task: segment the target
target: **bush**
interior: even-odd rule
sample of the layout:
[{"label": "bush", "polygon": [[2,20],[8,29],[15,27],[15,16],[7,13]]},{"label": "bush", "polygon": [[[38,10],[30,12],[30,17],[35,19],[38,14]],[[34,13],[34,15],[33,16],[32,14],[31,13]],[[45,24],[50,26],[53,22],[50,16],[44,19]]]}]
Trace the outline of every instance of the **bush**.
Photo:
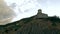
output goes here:
[{"label": "bush", "polygon": [[55,26],[57,25],[55,24],[60,22],[60,18],[56,16],[52,16],[54,17],[48,17],[48,21],[49,19],[51,21],[53,26]]}]

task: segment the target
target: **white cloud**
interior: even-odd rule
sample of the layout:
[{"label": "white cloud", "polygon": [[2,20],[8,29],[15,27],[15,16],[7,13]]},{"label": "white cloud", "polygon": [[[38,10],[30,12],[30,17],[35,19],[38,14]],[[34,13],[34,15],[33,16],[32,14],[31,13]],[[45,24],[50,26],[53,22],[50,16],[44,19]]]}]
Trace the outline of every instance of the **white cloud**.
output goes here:
[{"label": "white cloud", "polygon": [[[16,13],[18,15],[11,21],[16,21],[22,19],[23,18],[27,18],[37,14],[37,9],[41,8],[40,7],[40,5],[38,5],[37,0],[5,0],[6,3],[7,1],[7,5],[11,7]],[[14,7],[13,3],[17,4],[16,5],[14,8],[13,5]]]},{"label": "white cloud", "polygon": [[[15,17],[13,21],[16,20],[14,21],[21,19],[21,18],[25,18],[30,17],[37,14],[37,10],[40,9],[44,10],[43,11],[43,13],[45,13],[49,15],[50,16],[54,16],[55,15],[60,16],[59,13],[60,15],[60,0],[4,0],[7,2],[8,6],[11,6],[16,13],[17,15],[16,19]],[[12,3],[16,3],[16,7],[14,8],[12,7]]]}]

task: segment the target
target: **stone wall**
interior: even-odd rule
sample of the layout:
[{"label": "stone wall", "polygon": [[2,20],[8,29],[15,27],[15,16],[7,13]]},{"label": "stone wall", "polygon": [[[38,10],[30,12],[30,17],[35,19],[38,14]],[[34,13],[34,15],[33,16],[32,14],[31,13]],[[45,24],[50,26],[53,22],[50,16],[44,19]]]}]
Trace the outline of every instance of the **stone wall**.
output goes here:
[{"label": "stone wall", "polygon": [[37,18],[48,18],[48,15],[41,12],[43,11],[39,9],[37,14],[36,17]]}]

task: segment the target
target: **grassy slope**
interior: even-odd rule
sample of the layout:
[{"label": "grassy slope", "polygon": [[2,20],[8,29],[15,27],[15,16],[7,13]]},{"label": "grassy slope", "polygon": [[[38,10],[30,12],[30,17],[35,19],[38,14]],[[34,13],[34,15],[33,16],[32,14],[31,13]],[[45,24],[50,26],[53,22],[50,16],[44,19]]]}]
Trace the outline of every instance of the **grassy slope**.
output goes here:
[{"label": "grassy slope", "polygon": [[[60,20],[56,18],[52,19],[54,18],[50,17],[46,19],[37,19],[33,17],[29,18],[23,19],[22,20],[9,24],[2,26],[0,26],[0,32],[1,30],[0,34],[2,33],[7,34],[60,34],[60,29],[59,26],[60,28],[60,23],[58,23],[59,21]],[[55,24],[53,27],[52,23],[55,22],[56,23],[56,27]],[[56,20],[57,19],[57,21],[56,22],[52,20]]]}]

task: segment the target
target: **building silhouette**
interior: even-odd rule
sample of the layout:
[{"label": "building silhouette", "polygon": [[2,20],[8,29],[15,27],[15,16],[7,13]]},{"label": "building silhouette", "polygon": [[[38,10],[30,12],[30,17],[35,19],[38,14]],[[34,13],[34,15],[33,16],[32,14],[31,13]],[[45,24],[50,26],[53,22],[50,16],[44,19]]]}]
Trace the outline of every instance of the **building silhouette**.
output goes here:
[{"label": "building silhouette", "polygon": [[38,9],[38,14],[37,12],[36,18],[48,18],[48,15],[41,12],[43,11],[40,9]]}]

